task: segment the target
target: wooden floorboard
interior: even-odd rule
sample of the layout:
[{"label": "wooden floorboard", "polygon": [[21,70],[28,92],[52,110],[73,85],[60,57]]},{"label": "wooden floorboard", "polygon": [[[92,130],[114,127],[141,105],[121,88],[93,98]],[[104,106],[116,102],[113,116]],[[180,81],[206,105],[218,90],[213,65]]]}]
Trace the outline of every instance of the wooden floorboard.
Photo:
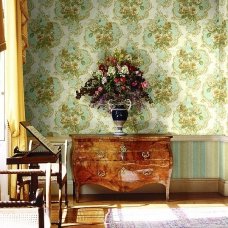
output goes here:
[{"label": "wooden floorboard", "polygon": [[[120,194],[92,195],[81,195],[79,203],[76,203],[70,195],[69,199],[69,203],[68,208],[63,209],[63,219],[62,227],[70,227],[93,228],[103,228],[104,220],[109,208],[121,207],[129,205],[137,205],[141,204],[145,205],[150,204],[165,204],[171,207],[175,207],[179,204],[193,204],[198,206],[199,208],[201,204],[223,204],[228,206],[228,197],[224,197],[217,193],[177,193],[173,194],[170,194],[170,200],[166,202],[164,194]],[[57,204],[52,206],[52,221],[57,221],[58,217],[58,208]],[[52,228],[57,227],[57,225],[52,224]]]}]

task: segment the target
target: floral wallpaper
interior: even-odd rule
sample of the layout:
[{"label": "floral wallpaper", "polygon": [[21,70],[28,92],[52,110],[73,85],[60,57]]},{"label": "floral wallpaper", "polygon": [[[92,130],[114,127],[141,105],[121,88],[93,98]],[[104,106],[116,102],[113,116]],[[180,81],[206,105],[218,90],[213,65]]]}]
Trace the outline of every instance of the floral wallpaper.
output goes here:
[{"label": "floral wallpaper", "polygon": [[75,93],[88,79],[93,71],[97,69],[97,62],[103,58],[106,52],[111,52],[117,48],[123,48],[132,53],[137,52],[143,60],[141,68],[152,89],[153,104],[147,104],[140,114],[136,116],[130,113],[124,129],[128,133],[169,133],[181,135],[228,135],[228,9],[228,0],[41,0],[28,0],[28,4],[30,16],[29,25],[29,48],[27,52],[27,61],[24,67],[24,74],[26,113],[26,118],[46,136],[66,136],[72,133],[109,133],[114,131],[114,125],[110,113],[90,107],[88,97],[80,100],[75,99]]}]

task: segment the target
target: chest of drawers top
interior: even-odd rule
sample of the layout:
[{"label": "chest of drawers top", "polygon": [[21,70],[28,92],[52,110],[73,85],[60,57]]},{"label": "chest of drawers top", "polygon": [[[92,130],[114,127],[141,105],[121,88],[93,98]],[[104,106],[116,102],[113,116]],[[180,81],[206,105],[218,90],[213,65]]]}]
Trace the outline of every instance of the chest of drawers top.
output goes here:
[{"label": "chest of drawers top", "polygon": [[129,134],[121,136],[119,136],[111,134],[70,134],[70,136],[73,140],[82,141],[80,140],[87,141],[101,141],[105,140],[112,141],[156,141],[167,140],[169,141],[172,137],[172,135],[164,134]]}]

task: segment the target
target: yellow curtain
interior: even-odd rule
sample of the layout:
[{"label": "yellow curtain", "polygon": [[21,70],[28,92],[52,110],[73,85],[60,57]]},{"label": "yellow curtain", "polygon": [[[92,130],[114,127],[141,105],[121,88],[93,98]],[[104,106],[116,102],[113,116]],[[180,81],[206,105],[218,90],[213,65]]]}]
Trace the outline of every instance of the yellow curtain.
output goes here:
[{"label": "yellow curtain", "polygon": [[0,0],[0,52],[6,49],[6,45],[5,41],[4,32],[3,15],[3,13],[2,0]]},{"label": "yellow curtain", "polygon": [[[6,87],[5,92],[6,90],[6,117],[9,125],[10,135],[9,156],[13,154],[13,149],[17,146],[22,150],[26,149],[27,142],[26,138],[26,132],[24,128],[20,126],[19,122],[25,120],[24,90],[23,79],[23,52],[25,51],[24,47],[24,39],[27,35],[23,32],[28,30],[24,28],[27,26],[24,19],[24,13],[27,9],[27,7],[23,8],[28,3],[24,0],[6,0],[6,7],[5,16],[6,30],[5,35],[7,46],[5,62],[5,66],[6,72],[5,77]],[[15,176],[11,181],[11,197],[14,197],[16,192],[16,181]]]},{"label": "yellow curtain", "polygon": [[20,39],[21,44],[22,57],[23,63],[25,63],[26,57],[26,49],[28,46],[27,28],[28,16],[27,0],[17,0],[17,30],[18,34],[17,35]]}]

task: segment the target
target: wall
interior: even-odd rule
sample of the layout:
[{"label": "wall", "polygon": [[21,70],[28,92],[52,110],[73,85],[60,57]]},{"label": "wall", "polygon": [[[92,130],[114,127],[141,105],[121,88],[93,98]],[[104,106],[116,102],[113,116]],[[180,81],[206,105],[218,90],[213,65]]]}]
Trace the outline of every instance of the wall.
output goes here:
[{"label": "wall", "polygon": [[[126,48],[130,53],[138,53],[143,59],[142,69],[152,89],[151,96],[155,100],[153,104],[147,105],[140,115],[136,116],[130,115],[125,127],[128,133],[144,132],[163,133],[170,133],[180,135],[228,135],[228,115],[227,44],[228,40],[227,7],[227,0],[192,0],[188,1],[180,0],[133,0],[129,1],[119,0],[84,0],[80,1],[70,0],[45,0],[41,1],[29,0],[30,17],[29,26],[29,48],[27,54],[27,62],[24,69],[25,83],[26,118],[45,135],[50,136],[67,135],[71,133],[106,133],[113,132],[113,123],[108,113],[89,107],[89,99],[75,100],[75,91],[79,89],[91,75],[92,71],[96,70],[97,64],[106,51],[111,51],[118,47]],[[196,145],[192,147],[203,149],[203,145]],[[198,170],[203,176],[204,170]]]},{"label": "wall", "polygon": [[172,175],[172,178],[190,178],[194,179],[201,178],[217,178],[225,180],[228,180],[227,152],[228,150],[228,137],[214,136],[200,136],[202,137],[194,136],[179,136],[175,136],[172,143],[172,148],[174,159],[174,167]]}]

